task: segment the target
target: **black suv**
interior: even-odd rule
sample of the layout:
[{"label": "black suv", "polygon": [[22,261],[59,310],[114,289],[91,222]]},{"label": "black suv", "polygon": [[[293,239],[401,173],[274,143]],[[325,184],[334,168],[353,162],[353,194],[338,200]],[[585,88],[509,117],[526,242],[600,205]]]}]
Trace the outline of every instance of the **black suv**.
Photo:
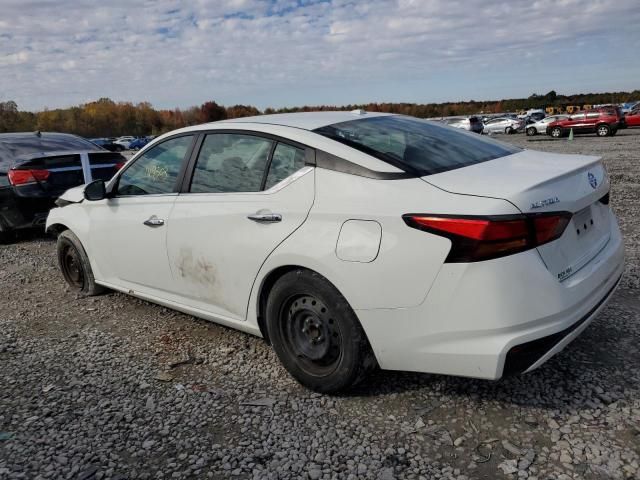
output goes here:
[{"label": "black suv", "polygon": [[118,153],[110,152],[80,137],[68,134],[31,132],[32,133],[12,133],[0,134],[0,240],[5,240],[16,230],[25,228],[43,226],[49,211],[54,205],[55,200],[68,189],[98,179],[108,180],[127,160]]}]

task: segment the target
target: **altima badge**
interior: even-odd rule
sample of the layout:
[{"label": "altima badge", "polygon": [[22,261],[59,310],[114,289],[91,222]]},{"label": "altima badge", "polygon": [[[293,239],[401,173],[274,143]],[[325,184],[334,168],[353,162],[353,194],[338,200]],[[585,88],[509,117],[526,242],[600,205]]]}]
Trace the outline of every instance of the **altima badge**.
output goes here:
[{"label": "altima badge", "polygon": [[531,203],[531,209],[535,209],[543,207],[557,203],[561,202],[560,201],[558,197],[554,197],[550,198]]},{"label": "altima badge", "polygon": [[598,182],[595,176],[595,175],[590,172],[588,172],[588,177],[589,183],[593,189],[596,189],[598,184]]}]

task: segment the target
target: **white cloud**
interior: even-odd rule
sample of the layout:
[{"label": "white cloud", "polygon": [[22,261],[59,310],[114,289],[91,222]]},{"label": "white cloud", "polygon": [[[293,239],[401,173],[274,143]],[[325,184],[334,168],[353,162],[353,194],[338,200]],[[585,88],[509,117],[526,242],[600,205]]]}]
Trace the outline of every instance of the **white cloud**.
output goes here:
[{"label": "white cloud", "polygon": [[[640,48],[637,30],[640,20],[637,0],[589,0],[534,0],[530,2],[506,2],[494,0],[372,0],[365,2],[348,1],[240,0],[177,2],[168,0],[99,2],[87,0],[32,1],[4,0],[0,34],[0,95],[30,109],[71,105],[89,98],[108,96],[116,100],[149,101],[159,107],[186,106],[212,99],[225,103],[253,103],[259,106],[304,103],[339,102],[405,98],[422,91],[422,97],[408,100],[426,101],[449,95],[456,99],[443,78],[467,77],[473,83],[475,74],[489,78],[497,71],[515,72],[510,85],[533,89],[538,83],[535,72],[544,69],[568,84],[581,64],[610,62],[600,78],[610,77],[612,68],[626,68],[631,55],[620,50]],[[486,81],[472,93],[500,97],[501,88]],[[523,80],[518,74],[534,72]]]}]

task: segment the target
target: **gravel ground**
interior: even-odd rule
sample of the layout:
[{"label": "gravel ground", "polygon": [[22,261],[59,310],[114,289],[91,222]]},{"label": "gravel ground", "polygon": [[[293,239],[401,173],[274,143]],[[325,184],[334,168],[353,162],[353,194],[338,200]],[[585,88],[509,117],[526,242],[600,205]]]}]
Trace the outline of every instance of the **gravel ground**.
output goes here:
[{"label": "gravel ground", "polygon": [[0,478],[96,479],[155,478],[328,478],[557,479],[640,478],[640,332],[639,265],[640,131],[623,131],[613,138],[578,137],[573,141],[508,136],[502,139],[534,149],[604,155],[613,183],[612,201],[626,238],[627,270],[621,287],[599,318],[575,342],[534,373],[497,382],[382,371],[349,395],[329,397],[311,393],[290,380],[271,349],[259,339],[120,294],[80,299],[67,289],[55,265],[53,240],[35,236],[0,249]]}]

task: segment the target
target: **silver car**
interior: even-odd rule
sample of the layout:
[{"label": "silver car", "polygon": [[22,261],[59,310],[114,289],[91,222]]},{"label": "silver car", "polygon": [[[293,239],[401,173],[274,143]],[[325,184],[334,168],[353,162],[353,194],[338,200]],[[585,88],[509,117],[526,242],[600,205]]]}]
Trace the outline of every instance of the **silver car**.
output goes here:
[{"label": "silver car", "polygon": [[521,119],[506,117],[499,117],[491,119],[484,123],[483,133],[487,134],[504,133],[510,134],[515,133],[524,129],[524,121]]},{"label": "silver car", "polygon": [[555,115],[546,117],[541,120],[531,124],[527,125],[526,130],[526,134],[529,136],[534,136],[538,134],[545,134],[548,125],[553,122],[560,120],[564,120],[570,117],[567,115]]},{"label": "silver car", "polygon": [[455,117],[445,117],[438,120],[446,124],[455,128],[459,128],[476,133],[482,133],[483,129],[483,124],[480,118],[476,116],[459,116]]}]

